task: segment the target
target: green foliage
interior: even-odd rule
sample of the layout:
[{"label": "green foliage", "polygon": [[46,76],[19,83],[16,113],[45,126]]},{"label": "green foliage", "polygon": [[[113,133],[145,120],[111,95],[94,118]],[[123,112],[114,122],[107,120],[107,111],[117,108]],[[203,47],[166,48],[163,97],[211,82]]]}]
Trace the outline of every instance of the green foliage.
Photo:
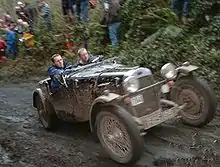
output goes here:
[{"label": "green foliage", "polygon": [[[199,74],[203,76],[210,81],[212,81],[214,85],[217,89],[220,82],[219,75],[220,71],[219,67],[220,61],[220,44],[220,30],[219,26],[220,20],[218,17],[212,19],[212,22],[207,26],[199,29],[198,33],[194,34],[193,35],[186,30],[182,29],[179,32],[179,28],[176,27],[178,34],[173,35],[173,26],[169,27],[166,29],[162,28],[152,40],[149,37],[145,45],[141,47],[124,47],[125,51],[120,52],[118,56],[122,57],[123,62],[128,62],[133,65],[137,65],[141,64],[152,69],[155,72],[159,70],[162,65],[168,62],[172,62],[176,64],[179,64],[185,61],[188,61],[200,67]],[[172,29],[172,32],[167,30]]]},{"label": "green foliage", "polygon": [[154,33],[159,29],[166,26],[171,24],[175,24],[177,20],[176,16],[174,15],[168,7],[168,2],[161,0],[139,1],[141,0],[127,0],[124,5],[123,5],[121,14],[122,24],[121,32],[122,36],[122,39],[132,40],[136,42],[138,42],[142,41],[145,37]]}]

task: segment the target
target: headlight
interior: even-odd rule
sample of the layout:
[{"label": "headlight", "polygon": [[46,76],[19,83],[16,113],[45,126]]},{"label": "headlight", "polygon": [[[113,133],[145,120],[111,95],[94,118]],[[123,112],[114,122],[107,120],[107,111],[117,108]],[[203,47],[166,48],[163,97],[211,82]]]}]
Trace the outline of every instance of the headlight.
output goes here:
[{"label": "headlight", "polygon": [[165,78],[169,80],[175,79],[177,75],[176,66],[175,65],[171,63],[168,63],[164,65],[161,69],[161,75]]},{"label": "headlight", "polygon": [[123,82],[123,85],[127,92],[132,93],[136,92],[139,88],[139,81],[136,77],[132,76],[127,77]]}]

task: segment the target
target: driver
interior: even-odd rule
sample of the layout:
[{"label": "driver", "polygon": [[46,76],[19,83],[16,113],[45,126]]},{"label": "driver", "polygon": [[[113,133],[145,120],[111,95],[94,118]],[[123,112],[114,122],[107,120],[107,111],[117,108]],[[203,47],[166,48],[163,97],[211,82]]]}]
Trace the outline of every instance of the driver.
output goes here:
[{"label": "driver", "polygon": [[88,52],[85,48],[82,48],[78,50],[78,59],[79,57],[78,65],[85,65],[89,64],[93,62],[93,59],[94,61],[97,57],[90,54]]},{"label": "driver", "polygon": [[51,67],[48,68],[48,73],[51,78],[51,85],[52,89],[58,89],[60,88],[60,84],[58,80],[59,80],[60,75],[64,74],[68,74],[68,70],[67,70],[69,67],[67,63],[65,62],[64,61],[61,55],[59,54],[55,54],[53,55],[52,55],[51,59],[52,63],[53,63]]}]

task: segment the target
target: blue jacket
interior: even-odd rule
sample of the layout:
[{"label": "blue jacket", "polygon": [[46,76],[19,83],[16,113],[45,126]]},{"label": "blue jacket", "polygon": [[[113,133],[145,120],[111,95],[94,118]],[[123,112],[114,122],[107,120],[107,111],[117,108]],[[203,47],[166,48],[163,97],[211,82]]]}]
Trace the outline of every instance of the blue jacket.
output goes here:
[{"label": "blue jacket", "polygon": [[6,35],[7,45],[7,49],[9,53],[14,53],[16,50],[16,36],[15,32],[11,31],[9,31],[9,33],[8,31]]},{"label": "blue jacket", "polygon": [[70,69],[69,71],[67,67],[69,67],[67,63],[64,63],[64,67],[62,68],[58,68],[60,67],[54,66],[54,65],[48,68],[48,73],[51,78],[51,85],[52,89],[58,89],[60,88],[60,84],[58,80],[55,78],[54,79],[54,75],[57,75],[66,74],[70,73]]}]

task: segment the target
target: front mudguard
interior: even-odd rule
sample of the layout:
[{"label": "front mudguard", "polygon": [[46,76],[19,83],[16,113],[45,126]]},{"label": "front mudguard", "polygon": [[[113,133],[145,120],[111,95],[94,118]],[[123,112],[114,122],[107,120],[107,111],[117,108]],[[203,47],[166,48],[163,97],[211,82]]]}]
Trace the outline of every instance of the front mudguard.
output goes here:
[{"label": "front mudguard", "polygon": [[183,65],[177,68],[176,68],[178,75],[182,75],[180,74],[184,75],[187,75],[193,72],[194,71],[195,71],[200,67],[193,65],[186,64],[188,65]]},{"label": "front mudguard", "polygon": [[187,61],[186,63],[183,63],[183,65],[178,67],[177,69],[176,67],[177,75],[176,79],[174,79],[174,85],[171,87],[169,92],[165,93],[164,94],[164,98],[168,100],[171,100],[170,96],[171,90],[172,92],[172,87],[175,86],[175,82],[182,78],[183,77],[193,75],[192,72],[197,70],[199,67],[194,65],[190,65]]},{"label": "front mudguard", "polygon": [[114,105],[118,104],[119,103],[119,99],[120,95],[113,93],[108,93],[104,95],[102,95],[98,97],[94,100],[90,109],[89,118],[90,128],[91,132],[93,132],[96,116],[101,110],[101,105],[105,104]]}]

